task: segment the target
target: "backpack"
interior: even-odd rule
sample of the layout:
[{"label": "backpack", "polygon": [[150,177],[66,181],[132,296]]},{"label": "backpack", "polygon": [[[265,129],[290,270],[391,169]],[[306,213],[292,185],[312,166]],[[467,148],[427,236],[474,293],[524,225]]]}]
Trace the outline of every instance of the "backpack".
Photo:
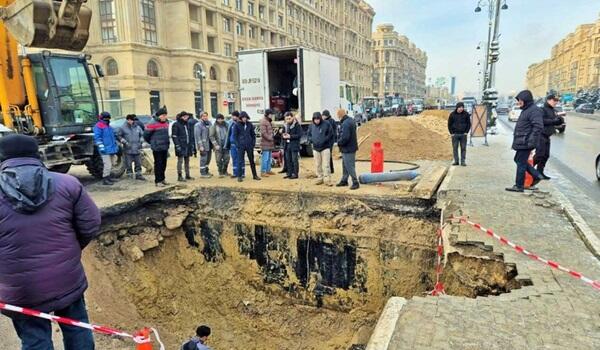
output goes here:
[{"label": "backpack", "polygon": [[183,344],[181,350],[197,350],[197,343],[191,340],[189,340],[189,341]]}]

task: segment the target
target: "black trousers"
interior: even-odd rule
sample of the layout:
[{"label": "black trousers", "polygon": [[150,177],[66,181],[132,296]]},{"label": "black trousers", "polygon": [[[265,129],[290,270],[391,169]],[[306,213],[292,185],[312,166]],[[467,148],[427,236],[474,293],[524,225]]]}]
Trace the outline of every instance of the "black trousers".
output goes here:
[{"label": "black trousers", "polygon": [[459,162],[459,155],[458,150],[460,144],[460,161],[461,163],[465,163],[466,158],[467,138],[467,134],[456,134],[452,135],[452,142],[454,162],[458,164]]},{"label": "black trousers", "polygon": [[334,169],[333,154],[333,150],[334,146],[332,145],[330,148],[330,166],[331,174],[334,174]]},{"label": "black trousers", "polygon": [[285,150],[285,161],[287,172],[288,177],[294,176],[298,176],[299,174],[299,151],[288,146]]},{"label": "black trousers", "polygon": [[153,151],[154,163],[155,183],[159,183],[165,181],[165,173],[167,165],[168,151]]},{"label": "black trousers", "polygon": [[[257,177],[257,173],[254,158],[254,149],[252,148],[242,148],[238,147],[238,169],[244,169],[245,167],[245,155],[247,155],[250,165],[253,177]],[[240,171],[238,172],[239,176],[237,177],[241,177],[243,173],[244,172]]]},{"label": "black trousers", "polygon": [[536,148],[536,152],[534,156],[534,164],[539,172],[543,173],[547,162],[550,156],[550,150],[551,142],[549,137],[542,135],[539,139],[538,145]]},{"label": "black trousers", "polygon": [[517,166],[516,175],[515,185],[522,189],[524,188],[525,176],[526,172],[528,173],[535,179],[539,178],[540,176],[539,172],[532,166],[528,162],[529,157],[531,150],[517,150],[515,154],[514,160]]}]

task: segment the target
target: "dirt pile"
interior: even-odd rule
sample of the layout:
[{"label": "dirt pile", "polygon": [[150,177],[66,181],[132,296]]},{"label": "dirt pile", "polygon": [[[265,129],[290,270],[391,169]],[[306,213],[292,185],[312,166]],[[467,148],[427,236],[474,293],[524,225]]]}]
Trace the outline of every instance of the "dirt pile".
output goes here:
[{"label": "dirt pile", "polygon": [[[357,159],[370,160],[371,145],[377,140],[382,142],[384,150],[384,154],[385,160],[401,161],[420,160],[450,160],[452,156],[451,140],[440,132],[439,126],[429,128],[419,122],[404,118],[390,117],[370,121],[359,129],[358,136],[359,141],[362,141],[357,155]],[[429,117],[429,124],[439,125],[440,122],[433,123]]]},{"label": "dirt pile", "polygon": [[408,119],[417,123],[430,130],[435,132],[440,135],[445,139],[450,139],[451,137],[449,134],[447,124],[450,111],[440,110],[428,110],[418,115],[408,117]]}]

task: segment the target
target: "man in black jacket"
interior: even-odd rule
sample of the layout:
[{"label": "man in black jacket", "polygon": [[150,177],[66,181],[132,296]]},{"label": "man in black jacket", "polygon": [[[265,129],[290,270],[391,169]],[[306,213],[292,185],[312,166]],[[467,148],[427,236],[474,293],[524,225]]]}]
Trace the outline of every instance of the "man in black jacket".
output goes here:
[{"label": "man in black jacket", "polygon": [[555,132],[555,126],[560,125],[564,123],[564,119],[556,114],[555,107],[559,101],[558,95],[550,94],[546,99],[543,109],[544,113],[543,118],[543,130],[539,139],[534,158],[534,163],[543,180],[551,180],[544,172],[545,167],[550,155],[550,144],[551,146],[550,138]]},{"label": "man in black jacket", "polygon": [[452,136],[452,142],[454,161],[453,166],[459,165],[458,147],[460,144],[461,152],[460,164],[466,167],[466,157],[467,137],[471,127],[471,121],[470,114],[465,111],[464,104],[463,102],[458,102],[454,111],[449,115],[448,124],[448,128],[449,132]]},{"label": "man in black jacket", "polygon": [[334,174],[333,153],[333,149],[334,145],[337,140],[338,133],[338,129],[336,121],[332,118],[329,110],[324,110],[322,113],[322,117],[324,122],[328,122],[330,125],[333,131],[333,137],[330,141],[330,147],[329,145],[330,153],[330,166],[331,174]]},{"label": "man in black jacket", "polygon": [[155,183],[157,187],[163,187],[167,185],[165,178],[165,172],[166,170],[170,144],[169,135],[169,124],[167,114],[167,110],[164,106],[155,113],[159,120],[147,126],[144,132],[144,138],[151,146],[154,159]]},{"label": "man in black jacket", "polygon": [[320,112],[315,112],[313,115],[308,137],[312,145],[317,177],[316,185],[326,184],[327,186],[331,186],[330,177],[331,172],[330,169],[330,147],[331,141],[335,136],[330,124],[323,120]]},{"label": "man in black jacket", "polygon": [[341,126],[337,143],[342,155],[343,175],[340,181],[336,186],[341,187],[348,186],[348,178],[352,177],[352,183],[351,190],[355,190],[359,188],[359,182],[357,177],[355,168],[356,156],[356,152],[358,151],[357,130],[354,120],[347,115],[345,109],[340,109],[337,113]]},{"label": "man in black jacket", "polygon": [[528,172],[534,179],[532,187],[536,185],[542,179],[538,171],[528,163],[529,156],[532,150],[537,147],[543,127],[543,110],[535,105],[532,93],[528,90],[523,90],[516,96],[517,102],[522,111],[515,127],[512,147],[516,152],[514,160],[517,165],[516,177],[516,181],[513,187],[506,188],[507,191],[516,192],[524,192],[525,173]]},{"label": "man in black jacket", "polygon": [[233,126],[233,133],[238,153],[237,157],[238,167],[238,182],[243,182],[243,173],[241,169],[245,169],[245,155],[247,155],[250,165],[254,180],[262,180],[257,174],[254,159],[254,148],[256,140],[256,133],[253,125],[249,120],[248,114],[243,110],[240,114],[240,121]]},{"label": "man in black jacket", "polygon": [[[193,130],[188,121],[192,114],[183,111],[177,115],[176,120],[172,127],[172,139],[175,146],[175,153],[178,159],[177,162],[178,182],[183,182],[194,179],[190,175],[190,157],[195,153],[195,146]],[[184,167],[185,173],[185,179],[183,176],[182,166]]]},{"label": "man in black jacket", "polygon": [[299,161],[300,143],[303,133],[302,128],[291,112],[286,112],[285,117],[285,130],[282,136],[284,144],[284,153],[287,175],[283,177],[286,179],[298,179],[299,173]]}]

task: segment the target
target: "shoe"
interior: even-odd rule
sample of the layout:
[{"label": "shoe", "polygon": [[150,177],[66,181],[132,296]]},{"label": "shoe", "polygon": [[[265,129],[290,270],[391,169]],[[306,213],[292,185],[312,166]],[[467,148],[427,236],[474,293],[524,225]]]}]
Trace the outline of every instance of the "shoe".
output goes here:
[{"label": "shoe", "polygon": [[219,173],[218,178],[223,178],[226,176],[222,174],[220,174]]},{"label": "shoe", "polygon": [[121,180],[119,178],[114,176],[110,176],[109,179],[111,181],[114,183],[115,183]]},{"label": "shoe", "polygon": [[234,175],[230,175],[230,178],[236,178],[238,177]]},{"label": "shoe", "polygon": [[266,172],[266,174],[272,176],[273,175],[277,175],[273,172],[271,171],[267,171],[269,172]]},{"label": "shoe", "polygon": [[261,173],[261,176],[264,177],[269,177],[269,174],[267,173]]},{"label": "shoe", "polygon": [[170,184],[165,181],[167,180],[163,180],[161,183],[165,186],[169,185]]},{"label": "shoe", "polygon": [[179,175],[178,178],[178,180],[176,181],[181,182],[186,182],[185,178],[183,176]]},{"label": "shoe", "polygon": [[111,186],[115,184],[109,180],[111,179],[107,178],[104,178],[102,182],[102,185],[107,186]]},{"label": "shoe", "polygon": [[340,183],[336,184],[336,187],[344,187],[348,186],[348,182],[338,182]]},{"label": "shoe", "polygon": [[355,190],[359,189],[360,186],[359,183],[353,183],[351,187],[350,186],[350,190]]},{"label": "shoe", "polygon": [[159,182],[155,184],[157,188],[158,187],[165,187],[165,184],[163,182]]},{"label": "shoe", "polygon": [[282,174],[287,173],[287,169],[284,169],[280,171],[277,173]]},{"label": "shoe", "polygon": [[288,179],[298,179],[299,178],[298,175],[293,175]]},{"label": "shoe", "polygon": [[506,191],[513,192],[524,192],[524,189],[522,188],[520,188],[515,185],[516,186],[505,188]]},{"label": "shoe", "polygon": [[535,187],[542,179],[543,178],[539,177],[535,179],[534,179],[530,187]]},{"label": "shoe", "polygon": [[253,179],[257,181],[263,180],[261,178],[257,176],[253,176]]},{"label": "shoe", "polygon": [[211,178],[211,175],[209,174],[201,174],[200,177],[206,179]]},{"label": "shoe", "polygon": [[128,178],[135,179],[135,175],[132,173],[127,173],[125,174],[126,178]]},{"label": "shoe", "polygon": [[188,175],[186,175],[185,179],[188,180],[195,180],[195,178]]},{"label": "shoe", "polygon": [[462,161],[461,166],[466,167],[467,166],[465,162],[463,162]]},{"label": "shoe", "polygon": [[551,177],[548,176],[543,173],[542,172],[540,176],[541,180],[551,180]]},{"label": "shoe", "polygon": [[318,179],[315,183],[315,185],[322,185],[324,184],[324,180],[322,179]]},{"label": "shoe", "polygon": [[532,186],[524,188],[524,190],[533,191],[537,191],[538,189],[538,188],[534,186]]},{"label": "shoe", "polygon": [[140,175],[136,175],[135,178],[135,180],[144,181],[146,181],[146,178],[144,176]]},{"label": "shoe", "polygon": [[291,178],[292,177],[287,175],[282,178],[287,179]]},{"label": "shoe", "polygon": [[460,164],[458,162],[454,162],[453,161],[452,166],[457,166]]},{"label": "shoe", "polygon": [[239,182],[243,182],[243,178],[242,177],[238,177],[237,180]]}]

